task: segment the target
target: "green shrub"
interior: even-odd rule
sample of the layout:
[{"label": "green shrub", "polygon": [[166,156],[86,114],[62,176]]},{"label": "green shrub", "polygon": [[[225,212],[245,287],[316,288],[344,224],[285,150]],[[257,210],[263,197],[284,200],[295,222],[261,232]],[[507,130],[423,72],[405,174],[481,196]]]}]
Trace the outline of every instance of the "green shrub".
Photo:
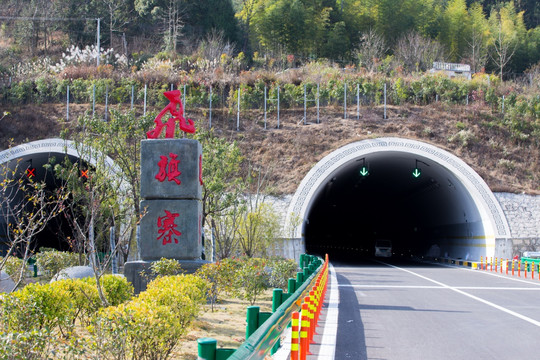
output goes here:
[{"label": "green shrub", "polygon": [[90,318],[101,306],[101,301],[100,301],[96,286],[83,279],[66,279],[51,283],[50,285],[55,291],[66,292],[72,304],[70,304],[75,312],[73,320],[79,319],[84,324],[88,323]]},{"label": "green shrub", "polygon": [[50,334],[50,332],[43,330],[32,330],[17,332],[0,332],[0,359],[19,360],[35,360],[48,359],[50,354],[51,345],[56,342],[55,337]]},{"label": "green shrub", "polygon": [[[16,284],[19,281],[19,277],[21,273],[21,268],[26,265],[23,260],[13,256],[9,256],[6,260],[6,261],[2,270],[6,272],[12,279]],[[0,257],[0,262],[1,262],[5,259],[1,257]],[[24,273],[23,271],[22,276],[24,279]]]},{"label": "green shrub", "polygon": [[298,267],[295,261],[290,259],[273,259],[269,264],[270,269],[269,284],[272,288],[280,288],[286,291],[288,284],[288,279],[295,277]]},{"label": "green shrub", "polygon": [[68,333],[72,328],[76,314],[76,310],[72,299],[69,292],[61,287],[48,284],[40,284],[34,283],[26,286],[19,291],[3,296],[0,300],[0,316],[3,323],[3,328],[9,331],[22,332],[34,329],[38,330],[45,329],[52,331],[57,328],[64,334]]},{"label": "green shrub", "polygon": [[41,251],[35,255],[37,267],[47,276],[51,277],[58,273],[61,270],[70,267],[79,265],[79,254],[68,252],[63,252],[52,249],[49,250],[41,249]]},{"label": "green shrub", "polygon": [[176,259],[171,259],[161,258],[160,260],[156,261],[151,264],[150,268],[152,275],[156,277],[163,276],[171,276],[180,274],[182,271],[181,265]]},{"label": "green shrub", "polygon": [[205,301],[205,294],[206,282],[197,277],[190,275],[160,277],[149,284],[148,289],[131,302],[102,309],[93,320],[88,329],[93,339],[94,349],[97,353],[106,358],[121,359],[131,358],[136,359],[167,359],[173,350],[187,330],[192,320],[196,317]]},{"label": "green shrub", "polygon": [[162,306],[169,306],[174,313],[178,316],[180,322],[186,327],[196,317],[200,310],[202,304],[206,303],[206,293],[207,283],[202,279],[194,275],[178,275],[176,276],[166,276],[157,278],[148,284],[147,290],[139,295],[138,300]]},{"label": "green shrub", "polygon": [[253,305],[256,301],[258,296],[266,290],[269,280],[269,274],[266,270],[266,260],[251,258],[245,261],[236,273],[235,283],[240,292],[241,296]]},{"label": "green shrub", "polygon": [[128,282],[126,278],[121,276],[113,275],[110,274],[102,276],[100,280],[104,290],[106,298],[111,305],[118,305],[123,303],[129,300],[133,297],[134,290],[132,284]]},{"label": "green shrub", "polygon": [[232,293],[234,289],[233,284],[236,271],[236,267],[233,261],[227,259],[214,263],[209,263],[202,266],[196,273],[196,275],[208,283],[206,295],[212,306],[212,312],[214,308],[214,304],[220,300],[220,296],[224,293]]}]

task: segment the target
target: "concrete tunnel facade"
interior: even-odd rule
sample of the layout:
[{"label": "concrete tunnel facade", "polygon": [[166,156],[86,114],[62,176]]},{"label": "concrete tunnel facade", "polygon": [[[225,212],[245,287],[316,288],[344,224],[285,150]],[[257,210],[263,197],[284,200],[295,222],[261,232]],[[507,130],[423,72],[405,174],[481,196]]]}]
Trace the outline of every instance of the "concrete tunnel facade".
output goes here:
[{"label": "concrete tunnel facade", "polygon": [[394,255],[447,257],[475,261],[495,255],[496,241],[510,239],[509,225],[499,203],[483,179],[466,163],[447,151],[423,142],[399,138],[378,138],[351,143],[332,152],[316,164],[302,181],[292,199],[286,217],[286,227],[301,244],[295,252],[326,253],[346,254],[350,256],[373,255],[373,245],[376,239],[389,239],[393,241]]},{"label": "concrete tunnel facade", "polygon": [[[53,189],[57,185],[53,174],[45,169],[44,165],[48,163],[50,158],[54,157],[60,161],[67,155],[73,163],[80,161],[91,166],[96,165],[96,157],[100,155],[96,151],[90,150],[84,151],[78,148],[75,142],[58,138],[51,138],[25,143],[0,152],[0,164],[7,164],[12,167],[18,166],[18,171],[20,176],[24,176],[25,170],[30,167],[34,169],[33,173],[36,181],[45,181],[49,189]],[[69,250],[68,244],[60,239],[70,235],[71,231],[68,224],[60,216],[53,219],[53,223],[46,227],[43,232],[37,235],[37,247],[43,246],[56,248],[62,250]],[[111,179],[116,179],[121,181],[122,175],[120,170],[114,163],[112,159],[106,156],[105,162],[110,175]],[[7,240],[6,229],[7,220],[0,216],[0,251],[3,251],[1,244]],[[93,154],[94,157],[80,154]],[[122,182],[120,186],[127,186],[127,184]]]},{"label": "concrete tunnel facade", "polygon": [[[313,167],[300,184],[290,203],[286,216],[287,237],[293,238],[284,254],[293,257],[302,252],[329,253],[342,251],[355,254],[360,251],[372,253],[374,241],[379,238],[393,239],[394,252],[401,254],[447,256],[452,258],[476,261],[482,256],[495,256],[496,241],[510,239],[509,225],[499,203],[485,182],[470,166],[454,155],[435,146],[419,141],[397,138],[379,138],[356,142],[342,147],[327,155]],[[77,158],[79,154],[73,142],[60,139],[47,139],[23,144],[0,152],[0,164],[22,158],[23,162],[32,158],[36,169],[51,156],[67,155]],[[112,176],[118,176],[119,172],[109,158]],[[415,169],[420,173],[416,178],[413,174]],[[86,159],[90,164],[93,159]]]}]

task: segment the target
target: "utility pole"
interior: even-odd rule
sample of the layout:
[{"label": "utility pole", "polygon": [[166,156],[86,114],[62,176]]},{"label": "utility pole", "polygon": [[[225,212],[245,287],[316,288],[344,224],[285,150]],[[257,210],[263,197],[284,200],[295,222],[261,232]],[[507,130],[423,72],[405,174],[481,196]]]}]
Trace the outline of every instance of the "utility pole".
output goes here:
[{"label": "utility pole", "polygon": [[97,20],[97,65],[99,68],[100,62],[100,18],[95,19]]}]

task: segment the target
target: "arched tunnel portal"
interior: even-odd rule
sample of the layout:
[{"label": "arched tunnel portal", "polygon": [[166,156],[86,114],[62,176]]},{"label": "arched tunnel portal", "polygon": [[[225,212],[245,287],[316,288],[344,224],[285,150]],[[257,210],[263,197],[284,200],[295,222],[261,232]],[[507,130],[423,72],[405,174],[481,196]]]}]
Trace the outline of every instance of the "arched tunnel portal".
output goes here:
[{"label": "arched tunnel portal", "polygon": [[[0,152],[0,166],[16,170],[15,178],[24,178],[31,175],[32,181],[45,183],[49,192],[54,192],[56,188],[62,185],[52,172],[44,167],[53,158],[60,163],[67,156],[72,163],[80,163],[81,177],[89,176],[87,170],[95,164],[95,160],[82,155],[74,142],[67,140],[54,138],[35,141],[19,145]],[[74,237],[71,225],[61,213],[51,220],[42,231],[32,239],[32,247],[34,251],[42,247],[54,248],[60,250],[70,250],[70,246],[66,239]],[[4,254],[9,240],[7,232],[8,220],[5,216],[7,203],[0,213],[0,255]],[[112,178],[120,173],[110,158],[106,157],[106,161]],[[12,200],[16,203],[21,195],[20,191]],[[2,181],[2,174],[0,174],[0,181]]]},{"label": "arched tunnel portal", "polygon": [[296,219],[296,236],[301,239],[307,253],[331,254],[335,257],[343,255],[350,257],[374,254],[374,244],[377,239],[391,239],[394,256],[440,256],[475,261],[482,256],[494,256],[496,238],[509,238],[509,228],[500,206],[487,185],[476,172],[460,159],[446,151],[429,144],[417,141],[397,138],[381,138],[352,143],[333,152],[321,160],[305,177],[293,198],[289,209],[287,221],[290,228]]}]

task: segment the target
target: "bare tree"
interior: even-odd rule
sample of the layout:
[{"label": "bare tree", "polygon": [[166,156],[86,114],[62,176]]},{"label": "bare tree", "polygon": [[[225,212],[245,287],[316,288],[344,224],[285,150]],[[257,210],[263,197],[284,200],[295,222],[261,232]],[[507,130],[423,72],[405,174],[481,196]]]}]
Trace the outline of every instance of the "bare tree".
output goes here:
[{"label": "bare tree", "polygon": [[181,35],[181,31],[184,25],[182,18],[184,15],[184,6],[183,1],[179,0],[135,0],[135,8],[140,15],[145,15],[149,14],[161,23],[162,29],[164,35],[165,49],[176,53],[178,41]]},{"label": "bare tree", "polygon": [[113,45],[113,32],[117,31],[121,31],[121,28],[129,24],[131,12],[132,10],[129,5],[129,2],[125,0],[98,0],[103,5],[107,12],[108,18],[106,21],[109,28],[109,45],[112,49]]},{"label": "bare tree", "polygon": [[232,58],[235,49],[235,45],[226,40],[224,34],[223,30],[212,29],[206,36],[204,40],[199,44],[199,51],[204,57],[206,59],[211,61],[215,60],[219,61],[219,60],[223,53]]},{"label": "bare tree", "polygon": [[432,62],[440,60],[444,60],[444,48],[439,42],[423,37],[415,31],[411,31],[399,39],[396,46],[395,53],[397,59],[403,63],[404,67],[410,71],[425,71],[432,67]]},{"label": "bare tree", "polygon": [[490,57],[496,64],[499,69],[500,77],[502,81],[503,78],[503,72],[504,68],[508,63],[511,59],[516,51],[518,44],[514,37],[503,30],[502,22],[500,19],[498,29],[495,34],[493,45],[493,51],[490,55]]},{"label": "bare tree", "polygon": [[484,67],[487,61],[488,55],[485,36],[482,30],[475,27],[473,27],[471,31],[471,36],[467,41],[469,48],[469,59],[471,66],[473,72],[476,72],[480,69]]},{"label": "bare tree", "polygon": [[16,282],[15,288],[17,288],[22,280],[27,261],[33,254],[32,239],[47,226],[48,222],[62,212],[67,198],[67,193],[64,187],[59,187],[53,192],[49,191],[45,182],[34,181],[35,168],[22,168],[20,158],[15,164],[7,162],[0,165],[0,216],[5,220],[6,228],[2,229],[7,239],[4,243],[6,250],[6,255],[0,262],[0,269],[4,268],[9,256],[20,256],[23,261],[19,273],[15,278]]},{"label": "bare tree", "polygon": [[377,65],[387,50],[387,47],[383,36],[382,36],[372,29],[370,29],[365,33],[361,35],[359,48],[356,51],[356,55],[361,65],[363,65],[371,72],[375,71]]}]

